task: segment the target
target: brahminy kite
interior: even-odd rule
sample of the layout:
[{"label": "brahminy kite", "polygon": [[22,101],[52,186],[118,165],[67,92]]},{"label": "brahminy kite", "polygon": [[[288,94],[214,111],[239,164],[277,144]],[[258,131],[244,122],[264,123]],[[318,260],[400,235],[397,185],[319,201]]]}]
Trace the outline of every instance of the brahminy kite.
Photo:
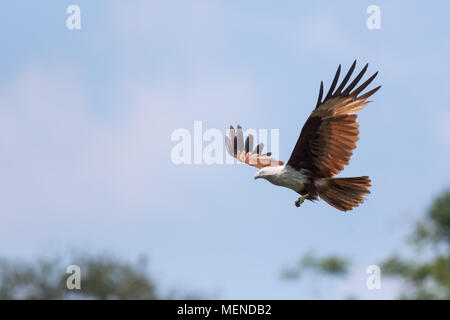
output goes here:
[{"label": "brahminy kite", "polygon": [[256,167],[260,169],[253,178],[264,178],[273,184],[291,189],[301,195],[295,203],[298,208],[307,199],[311,201],[316,200],[320,197],[330,205],[344,212],[353,209],[364,201],[366,194],[370,194],[371,181],[368,176],[345,178],[332,178],[337,174],[348,164],[353,151],[356,147],[359,132],[356,112],[362,109],[369,103],[367,99],[375,93],[381,86],[375,88],[361,95],[360,94],[373,80],[377,76],[378,71],[355,89],[368,67],[368,63],[347,87],[346,86],[356,66],[356,59],[336,90],[335,89],[339,79],[341,64],[338,68],[329,90],[323,100],[323,82],[321,82],[317,104],[302,128],[299,138],[289,159],[286,164],[271,157],[271,153],[262,154],[263,144],[259,144],[253,149],[253,135],[248,135],[244,145],[243,129],[238,125],[236,130],[230,125],[230,134],[226,138],[226,144],[228,153],[240,161]]}]

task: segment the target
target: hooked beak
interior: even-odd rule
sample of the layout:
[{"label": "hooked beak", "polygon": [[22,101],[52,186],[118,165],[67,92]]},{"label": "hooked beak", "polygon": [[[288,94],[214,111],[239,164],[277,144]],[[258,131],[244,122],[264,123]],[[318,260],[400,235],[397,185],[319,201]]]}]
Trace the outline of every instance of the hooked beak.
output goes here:
[{"label": "hooked beak", "polygon": [[255,180],[259,178],[260,178],[262,177],[258,174],[260,173],[256,173],[254,177]]}]

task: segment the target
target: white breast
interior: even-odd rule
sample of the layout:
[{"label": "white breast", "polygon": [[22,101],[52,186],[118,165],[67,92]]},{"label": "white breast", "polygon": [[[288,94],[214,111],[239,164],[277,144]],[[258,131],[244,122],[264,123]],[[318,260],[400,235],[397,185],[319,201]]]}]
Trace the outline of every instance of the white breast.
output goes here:
[{"label": "white breast", "polygon": [[309,182],[308,177],[304,175],[299,171],[296,170],[289,166],[280,166],[276,167],[270,167],[270,174],[265,177],[267,180],[276,185],[281,186],[292,189],[297,192],[304,188],[304,184]]}]

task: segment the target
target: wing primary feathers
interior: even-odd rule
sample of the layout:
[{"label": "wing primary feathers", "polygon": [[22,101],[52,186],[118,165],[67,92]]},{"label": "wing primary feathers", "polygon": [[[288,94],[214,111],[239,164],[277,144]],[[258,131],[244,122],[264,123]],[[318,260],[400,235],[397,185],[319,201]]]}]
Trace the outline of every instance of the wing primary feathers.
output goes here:
[{"label": "wing primary feathers", "polygon": [[249,142],[248,151],[249,152],[253,150],[254,140],[254,138],[252,134],[249,134],[248,139]]},{"label": "wing primary feathers", "polygon": [[341,65],[339,65],[336,73],[329,90],[325,98],[325,100],[326,100],[331,97],[334,90],[338,81],[340,73],[341,67]]},{"label": "wing primary feathers", "polygon": [[234,127],[230,125],[230,143],[232,143],[232,147],[230,148],[232,152],[233,155],[236,155],[237,153],[237,137],[235,135],[235,131]]},{"label": "wing primary feathers", "polygon": [[373,80],[377,75],[378,73],[378,71],[374,74],[367,80],[350,94],[351,96],[355,97],[367,87]]},{"label": "wing primary feathers", "polygon": [[253,135],[249,134],[247,137],[245,144],[245,153],[251,152],[249,151],[253,149]]},{"label": "wing primary feathers", "polygon": [[323,81],[321,81],[319,93],[318,100],[316,105],[316,109],[321,103],[323,92]]},{"label": "wing primary feathers", "polygon": [[363,76],[365,73],[368,67],[368,64],[366,64],[359,74],[356,77],[345,90],[342,94],[345,96],[349,94],[352,89],[353,91],[353,89],[357,84]]},{"label": "wing primary feathers", "polygon": [[271,158],[272,153],[270,152],[264,154],[260,154],[264,147],[263,143],[258,144],[253,152],[252,152],[254,141],[254,137],[252,134],[248,134],[244,142],[243,132],[242,127],[238,124],[236,131],[231,125],[230,128],[229,135],[225,137],[226,148],[228,153],[239,161],[247,164],[261,169],[261,168],[269,166],[279,166],[284,164],[283,162],[273,158]]},{"label": "wing primary feathers", "polygon": [[243,131],[241,126],[239,124],[237,127],[237,150],[240,154],[243,150],[244,152],[244,146]]},{"label": "wing primary feathers", "polygon": [[230,139],[228,136],[225,137],[226,147],[229,154],[232,154],[231,140]]},{"label": "wing primary feathers", "polygon": [[381,88],[381,85],[377,87],[360,96],[358,99],[366,100],[368,98]]},{"label": "wing primary feathers", "polygon": [[351,76],[355,68],[356,64],[356,60],[355,60],[349,70],[338,88],[335,93],[335,95],[336,95],[340,94],[343,89],[347,83]]},{"label": "wing primary feathers", "polygon": [[254,151],[254,153],[259,154],[261,154],[259,153],[263,150],[264,146],[264,143],[261,143],[257,145]]},{"label": "wing primary feathers", "polygon": [[230,131],[229,133],[230,137],[230,141],[234,141],[235,132],[234,127],[230,125]]}]

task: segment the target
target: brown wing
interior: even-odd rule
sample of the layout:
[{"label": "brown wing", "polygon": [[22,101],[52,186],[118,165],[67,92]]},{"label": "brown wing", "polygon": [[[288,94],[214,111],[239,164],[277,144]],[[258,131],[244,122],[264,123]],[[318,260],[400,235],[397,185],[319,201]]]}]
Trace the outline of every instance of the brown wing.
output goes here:
[{"label": "brown wing", "polygon": [[362,95],[358,96],[372,81],[377,76],[378,71],[357,88],[353,90],[361,79],[368,68],[367,64],[351,83],[345,88],[356,66],[356,59],[339,86],[333,93],[338,81],[341,68],[340,64],[330,88],[322,102],[323,88],[323,81],[321,83],[318,101],[315,108],[304,125],[287,165],[299,170],[307,169],[318,177],[331,177],[343,170],[344,166],[348,164],[353,151],[356,147],[359,132],[358,127],[356,112],[362,109],[369,103],[368,98],[378,90],[381,86],[375,88]]},{"label": "brown wing", "polygon": [[258,144],[254,150],[253,147],[253,142],[254,140],[253,135],[249,134],[244,144],[243,132],[241,126],[238,125],[236,130],[230,125],[230,135],[225,137],[227,150],[230,155],[234,157],[241,162],[246,163],[252,166],[259,168],[270,166],[276,166],[283,165],[283,162],[270,157],[272,153],[260,154],[264,147],[263,143]]}]

